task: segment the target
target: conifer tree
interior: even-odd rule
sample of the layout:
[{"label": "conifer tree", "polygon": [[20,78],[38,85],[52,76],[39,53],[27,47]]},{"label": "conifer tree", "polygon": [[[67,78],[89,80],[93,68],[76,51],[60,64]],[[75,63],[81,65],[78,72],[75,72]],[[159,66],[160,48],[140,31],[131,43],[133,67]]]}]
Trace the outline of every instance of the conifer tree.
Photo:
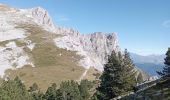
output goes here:
[{"label": "conifer tree", "polygon": [[123,78],[122,76],[124,72],[123,69],[123,59],[120,52],[119,51],[118,55],[113,51],[111,55],[108,59],[108,63],[104,65],[104,71],[100,78],[101,79],[101,83],[99,87],[98,86],[96,94],[98,99],[101,100],[109,100],[119,95],[123,92]]},{"label": "conifer tree", "polygon": [[93,84],[91,84],[93,83],[87,80],[83,80],[80,82],[79,89],[81,97],[81,100],[88,100],[89,99],[91,95],[90,96],[90,92],[89,92],[92,87]]},{"label": "conifer tree", "polygon": [[108,62],[104,67],[104,71],[100,78],[101,79],[101,83],[99,87],[97,89],[96,95],[99,100],[109,100],[113,98],[124,94],[130,91],[132,91],[133,87],[134,86],[136,82],[135,77],[135,73],[133,72],[134,68],[134,64],[130,58],[130,56],[126,49],[123,56],[120,51],[119,53],[112,52],[111,56],[108,57]]},{"label": "conifer tree", "polygon": [[163,72],[157,72],[160,76],[165,77],[166,77],[170,78],[170,48],[168,48],[168,50],[166,54],[165,62],[164,63],[165,65],[162,71]]},{"label": "conifer tree", "polygon": [[60,95],[58,96],[62,97],[62,100],[81,100],[80,92],[78,87],[79,87],[78,83],[73,81],[74,80],[70,81],[62,82],[60,86],[59,91]]},{"label": "conifer tree", "polygon": [[46,99],[45,98],[45,97],[43,93],[39,90],[38,92],[33,92],[32,94],[32,98],[33,96],[34,100],[48,100]]},{"label": "conifer tree", "polygon": [[36,83],[32,83],[34,84],[28,88],[30,88],[28,91],[34,99],[35,100],[46,100],[44,95],[39,89],[38,85]]},{"label": "conifer tree", "polygon": [[33,100],[32,96],[27,92],[29,91],[27,91],[25,86],[19,78],[20,77],[16,77],[14,80],[10,80],[10,79],[6,81],[3,81],[1,85],[0,86],[0,100]]},{"label": "conifer tree", "polygon": [[134,71],[135,65],[134,66],[133,61],[131,60],[129,52],[128,53],[127,49],[125,49],[124,54],[123,60],[124,64],[124,71],[125,71],[123,76],[124,78],[124,90],[128,92],[129,91],[131,91],[136,84],[136,76],[135,78],[136,72]]},{"label": "conifer tree", "polygon": [[39,90],[38,89],[38,85],[36,83],[32,83],[34,84],[28,88],[31,88],[27,91],[32,92]]},{"label": "conifer tree", "polygon": [[57,95],[57,91],[56,87],[57,87],[55,83],[53,83],[51,87],[48,88],[45,94],[45,98],[48,100],[58,100],[57,97],[58,99],[59,95]]}]

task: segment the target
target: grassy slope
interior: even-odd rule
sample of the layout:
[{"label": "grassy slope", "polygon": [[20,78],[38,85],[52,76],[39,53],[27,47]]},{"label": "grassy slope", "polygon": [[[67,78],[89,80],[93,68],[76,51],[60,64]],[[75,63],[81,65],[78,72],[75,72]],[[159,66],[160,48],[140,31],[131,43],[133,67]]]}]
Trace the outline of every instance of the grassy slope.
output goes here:
[{"label": "grassy slope", "polygon": [[[7,70],[6,73],[8,75],[12,78],[16,77],[14,76],[19,76],[25,83],[28,86],[32,85],[35,81],[43,91],[44,90],[52,83],[54,83],[54,82],[59,84],[62,81],[71,79],[74,80],[78,80],[84,71],[84,68],[79,66],[78,67],[78,62],[81,57],[77,55],[76,56],[76,52],[70,51],[56,47],[54,43],[53,44],[53,39],[59,36],[60,35],[53,34],[48,32],[44,30],[39,27],[31,25],[18,25],[21,26],[16,28],[22,28],[26,29],[29,34],[27,39],[33,41],[31,42],[36,43],[34,48],[31,52],[25,45],[24,49],[26,53],[30,56],[35,65],[35,67],[34,68],[29,65],[26,66],[28,67],[24,67],[16,70]],[[14,41],[21,46],[22,46],[25,44],[21,42],[23,41]]]},{"label": "grassy slope", "polygon": [[91,67],[87,72],[86,77],[85,75],[84,79],[87,79],[92,81],[98,79],[102,73],[95,69],[96,68]]}]

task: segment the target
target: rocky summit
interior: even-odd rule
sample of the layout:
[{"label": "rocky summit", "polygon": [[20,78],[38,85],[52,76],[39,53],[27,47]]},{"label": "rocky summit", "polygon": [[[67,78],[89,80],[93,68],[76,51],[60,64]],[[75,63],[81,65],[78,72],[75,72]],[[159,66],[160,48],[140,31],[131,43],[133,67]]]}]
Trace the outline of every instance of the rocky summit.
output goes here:
[{"label": "rocky summit", "polygon": [[[64,80],[69,80],[71,79],[76,80],[80,80],[86,78],[90,79],[94,79],[96,73],[100,73],[103,71],[103,67],[112,51],[118,52],[121,51],[118,42],[118,38],[116,33],[108,33],[96,32],[89,34],[84,34],[80,33],[76,30],[69,28],[65,28],[55,25],[52,20],[47,11],[40,7],[28,9],[18,9],[10,7],[6,5],[0,4],[0,74],[1,78],[6,78],[8,77],[12,78],[16,76],[20,76],[23,81],[29,86],[34,82],[38,83],[40,87],[44,88],[48,85],[54,82],[59,83]],[[141,74],[143,79],[148,78],[148,76],[143,73],[140,69],[136,68],[135,71],[137,71],[137,76]]]}]

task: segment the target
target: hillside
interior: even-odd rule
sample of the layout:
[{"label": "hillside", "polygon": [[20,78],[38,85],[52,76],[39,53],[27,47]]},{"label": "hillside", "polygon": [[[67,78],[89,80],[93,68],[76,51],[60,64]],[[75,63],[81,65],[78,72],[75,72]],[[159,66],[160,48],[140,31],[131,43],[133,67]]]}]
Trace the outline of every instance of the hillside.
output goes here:
[{"label": "hillside", "polygon": [[[103,65],[107,62],[108,56],[113,51],[117,52],[121,51],[118,44],[118,39],[116,33],[105,33],[97,32],[90,34],[81,34],[77,31],[72,29],[59,27],[54,24],[52,20],[47,11],[40,7],[33,8],[29,9],[18,9],[7,6],[0,4],[0,20],[1,24],[0,29],[0,74],[1,78],[13,78],[19,76],[26,85],[28,87],[34,83],[37,83],[41,89],[45,90],[50,84],[55,83],[60,83],[65,80],[74,80],[79,81],[85,78],[92,80],[96,78],[95,74],[103,72]],[[135,70],[137,73],[137,77],[140,75],[145,76],[143,72],[136,68]],[[143,80],[147,79],[149,77],[139,77]]]}]

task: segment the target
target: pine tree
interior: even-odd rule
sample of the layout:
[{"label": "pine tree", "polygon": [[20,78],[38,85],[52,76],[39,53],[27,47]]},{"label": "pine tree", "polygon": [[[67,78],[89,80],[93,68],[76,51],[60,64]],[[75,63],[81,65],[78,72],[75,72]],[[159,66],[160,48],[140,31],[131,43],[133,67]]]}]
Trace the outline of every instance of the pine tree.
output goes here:
[{"label": "pine tree", "polygon": [[28,91],[34,99],[35,100],[46,100],[44,95],[43,92],[40,91],[38,85],[36,83],[32,83],[34,84],[28,88],[30,89]]},{"label": "pine tree", "polygon": [[56,87],[57,87],[55,83],[53,83],[51,87],[48,88],[45,94],[45,98],[48,100],[59,100],[56,98],[60,97],[57,95],[57,91]]},{"label": "pine tree", "polygon": [[114,51],[108,59],[108,63],[106,65],[105,63],[104,71],[100,78],[101,82],[100,86],[97,89],[97,90],[96,94],[98,99],[101,100],[109,100],[119,95],[123,92],[123,79],[122,74],[124,73],[123,66],[123,59],[120,52],[119,51],[118,56]]},{"label": "pine tree", "polygon": [[32,92],[39,90],[38,89],[38,85],[36,83],[32,83],[34,84],[28,88],[31,88],[27,91]]},{"label": "pine tree", "polygon": [[164,63],[165,65],[162,72],[157,72],[160,76],[165,77],[166,77],[170,78],[170,48],[168,48],[168,50],[166,54],[165,62]]},{"label": "pine tree", "polygon": [[136,81],[135,77],[135,73],[133,72],[134,68],[134,65],[131,59],[129,54],[126,49],[123,56],[120,52],[118,54],[113,51],[111,55],[108,59],[108,63],[104,65],[104,71],[100,78],[101,79],[101,83],[99,87],[97,89],[96,95],[99,100],[109,100],[113,98],[121,95],[133,90],[133,86],[135,85]]},{"label": "pine tree", "polygon": [[87,80],[83,80],[80,82],[79,89],[81,97],[81,100],[88,100],[90,97],[90,92],[89,92],[92,87],[93,84],[91,84],[93,83]]},{"label": "pine tree", "polygon": [[29,91],[27,91],[25,86],[19,78],[20,77],[16,77],[14,80],[10,80],[10,79],[7,81],[3,81],[1,85],[0,86],[0,100],[33,100],[32,96],[27,92]]},{"label": "pine tree", "polygon": [[125,88],[124,86],[125,91],[128,91],[126,92],[133,90],[133,89],[136,84],[136,76],[135,78],[136,72],[134,71],[135,65],[134,66],[133,61],[131,60],[129,52],[128,53],[127,49],[125,49],[124,54],[123,60],[124,64],[124,71],[125,69],[124,76],[124,82]]},{"label": "pine tree", "polygon": [[73,80],[71,81],[62,82],[60,85],[59,92],[60,95],[58,96],[62,97],[62,100],[81,100],[80,91],[79,90],[79,86],[77,82],[74,82]]},{"label": "pine tree", "polygon": [[32,94],[32,98],[33,96],[34,100],[46,100],[44,94],[39,90],[38,92],[33,92]]}]

